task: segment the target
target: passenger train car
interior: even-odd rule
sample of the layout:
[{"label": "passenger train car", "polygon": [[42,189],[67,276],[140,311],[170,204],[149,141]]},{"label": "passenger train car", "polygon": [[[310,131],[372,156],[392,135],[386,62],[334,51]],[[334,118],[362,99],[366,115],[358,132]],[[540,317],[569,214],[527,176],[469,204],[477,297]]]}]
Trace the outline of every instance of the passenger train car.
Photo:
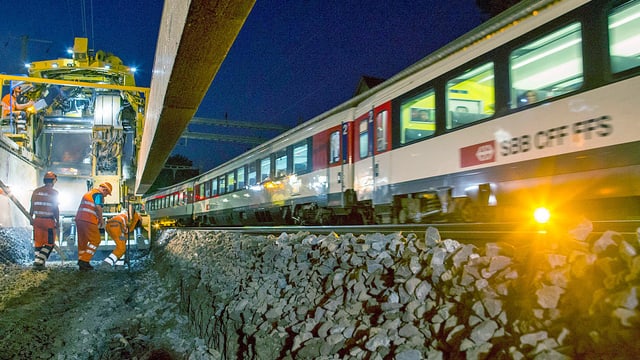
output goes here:
[{"label": "passenger train car", "polygon": [[640,123],[637,116],[637,96],[640,90],[640,0],[603,1],[569,0],[523,1],[381,84],[222,165],[188,181],[146,195],[146,207],[155,221],[169,221],[181,224],[229,225],[406,223],[432,220],[477,221],[517,221],[529,218],[535,209],[546,208],[553,215],[584,216],[593,220],[616,219],[640,219]]}]

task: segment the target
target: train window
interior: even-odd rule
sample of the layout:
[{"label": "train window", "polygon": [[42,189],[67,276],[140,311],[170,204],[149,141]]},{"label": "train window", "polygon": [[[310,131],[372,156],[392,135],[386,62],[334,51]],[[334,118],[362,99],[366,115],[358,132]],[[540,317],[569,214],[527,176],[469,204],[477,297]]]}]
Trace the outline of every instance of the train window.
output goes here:
[{"label": "train window", "polygon": [[218,183],[217,178],[215,178],[209,181],[211,184],[211,189],[212,197],[213,197],[217,196],[219,192],[218,189]]},{"label": "train window", "polygon": [[368,144],[369,140],[368,127],[368,117],[364,117],[360,119],[359,128],[359,151],[360,159],[363,159],[369,156],[369,148]]},{"label": "train window", "polygon": [[204,185],[204,199],[209,198],[212,196],[211,191],[211,182],[207,181]]},{"label": "train window", "polygon": [[201,200],[205,197],[203,197],[204,193],[204,183],[203,183],[196,185],[196,196],[197,200]]},{"label": "train window", "polygon": [[375,120],[376,128],[376,152],[382,152],[388,150],[387,132],[388,133],[387,127],[388,129],[388,111],[385,110],[378,113]]},{"label": "train window", "polygon": [[335,131],[330,134],[330,138],[329,140],[330,144],[329,149],[330,154],[329,159],[329,164],[333,164],[341,162],[340,161],[340,131]]},{"label": "train window", "polygon": [[218,187],[220,195],[225,194],[226,192],[226,177],[224,176],[220,176],[218,179]]},{"label": "train window", "polygon": [[613,10],[609,16],[608,22],[609,36],[610,40],[609,42],[612,72],[616,73],[640,66],[640,1],[631,1]]},{"label": "train window", "polygon": [[288,158],[287,154],[285,150],[281,150],[283,151],[279,151],[276,155],[275,162],[275,177],[277,178],[281,178],[286,176],[287,174],[287,164]]},{"label": "train window", "polygon": [[309,145],[307,141],[306,141],[293,145],[293,172],[296,174],[301,174],[307,172],[308,168],[309,160]]},{"label": "train window", "polygon": [[510,56],[511,90],[511,108],[523,106],[576,90],[583,85],[583,71],[581,29],[580,23],[574,23],[543,37],[537,39],[513,51]]},{"label": "train window", "polygon": [[236,176],[235,171],[233,171],[228,173],[227,174],[227,192],[232,192],[236,190],[235,185],[236,187]]},{"label": "train window", "polygon": [[257,163],[252,161],[249,165],[248,180],[248,184],[249,186],[253,186],[257,184]]},{"label": "train window", "polygon": [[243,189],[246,187],[245,181],[246,183],[245,176],[245,167],[243,166],[236,170],[237,178],[237,188],[238,190]]},{"label": "train window", "polygon": [[447,129],[451,129],[472,123],[491,116],[494,114],[495,101],[494,68],[492,61],[491,62],[469,69],[448,81],[446,90],[447,96]]},{"label": "train window", "polygon": [[401,144],[406,144],[424,138],[428,137],[434,134],[436,129],[435,114],[435,92],[433,88],[430,88],[408,99],[402,100],[400,108],[400,140]]},{"label": "train window", "polygon": [[269,157],[262,159],[260,161],[260,181],[263,182],[271,178],[271,159],[272,158]]}]

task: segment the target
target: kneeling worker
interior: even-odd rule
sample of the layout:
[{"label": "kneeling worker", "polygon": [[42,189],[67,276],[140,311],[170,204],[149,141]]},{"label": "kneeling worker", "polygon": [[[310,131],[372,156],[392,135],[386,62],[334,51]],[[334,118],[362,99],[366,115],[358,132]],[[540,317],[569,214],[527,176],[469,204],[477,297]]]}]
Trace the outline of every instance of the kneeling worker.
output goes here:
[{"label": "kneeling worker", "polygon": [[107,257],[104,260],[99,267],[101,269],[112,269],[113,266],[124,266],[124,258],[123,256],[126,250],[126,241],[129,233],[134,230],[137,225],[141,220],[140,216],[132,207],[131,214],[131,220],[129,220],[129,214],[127,210],[124,210],[119,214],[108,220],[106,224],[106,231],[115,242],[116,246],[112,253]]}]

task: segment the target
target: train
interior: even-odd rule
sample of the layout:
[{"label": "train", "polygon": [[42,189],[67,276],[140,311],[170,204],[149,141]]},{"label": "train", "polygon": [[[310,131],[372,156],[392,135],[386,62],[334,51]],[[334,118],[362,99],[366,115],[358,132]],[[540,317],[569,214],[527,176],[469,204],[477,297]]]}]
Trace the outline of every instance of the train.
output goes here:
[{"label": "train", "polygon": [[640,92],[640,0],[542,0],[521,2],[376,86],[225,163],[188,180],[145,194],[142,201],[156,226],[207,226],[389,224],[422,223],[434,221],[477,222],[518,222],[578,217],[593,220],[640,219],[640,123],[637,119],[637,96]]}]

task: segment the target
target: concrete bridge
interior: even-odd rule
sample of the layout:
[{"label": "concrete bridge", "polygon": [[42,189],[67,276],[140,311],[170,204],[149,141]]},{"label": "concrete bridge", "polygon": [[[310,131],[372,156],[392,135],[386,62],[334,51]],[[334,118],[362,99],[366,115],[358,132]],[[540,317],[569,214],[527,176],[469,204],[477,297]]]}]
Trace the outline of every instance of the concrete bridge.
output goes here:
[{"label": "concrete bridge", "polygon": [[195,113],[250,12],[256,0],[224,0],[212,2],[205,0],[178,1],[165,1],[158,39],[145,124],[138,162],[135,189],[136,194],[142,195],[150,188],[172,150]]}]

